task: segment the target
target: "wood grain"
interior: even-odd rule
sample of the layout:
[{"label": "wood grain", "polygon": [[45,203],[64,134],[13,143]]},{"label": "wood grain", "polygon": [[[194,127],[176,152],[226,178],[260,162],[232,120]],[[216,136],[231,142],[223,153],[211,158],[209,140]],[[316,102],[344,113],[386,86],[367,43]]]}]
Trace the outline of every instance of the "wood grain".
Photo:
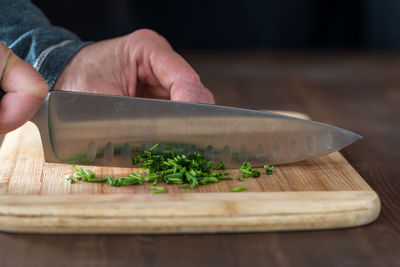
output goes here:
[{"label": "wood grain", "polygon": [[[138,185],[127,187],[111,187],[107,184],[98,184],[79,182],[72,184],[67,183],[64,176],[73,172],[71,164],[53,164],[44,162],[39,133],[35,125],[28,123],[19,129],[7,135],[0,150],[0,161],[4,162],[0,175],[2,190],[0,197],[0,228],[4,231],[80,233],[174,233],[296,230],[338,228],[367,224],[376,219],[380,210],[380,201],[376,194],[338,152],[319,158],[277,167],[272,175],[268,175],[261,169],[262,176],[257,179],[232,180],[198,187],[193,190],[183,190],[177,185],[168,185],[166,194],[154,196],[150,194],[149,185]],[[90,167],[99,177],[116,176],[125,176],[140,169],[132,168]],[[247,185],[247,192],[235,193],[229,192],[232,187]],[[238,170],[230,170],[231,177],[240,177]]]},{"label": "wood grain", "polygon": [[45,196],[0,196],[0,227],[5,231],[18,231],[40,233],[125,233],[129,232],[154,234],[159,233],[180,233],[229,232],[293,230],[306,230],[349,227],[366,224],[376,219],[379,212],[380,204],[379,199],[373,191],[356,191],[322,192],[292,192],[246,193],[236,194],[233,198],[232,193],[211,193],[159,195],[150,197],[144,194],[116,195],[103,195],[94,197],[90,195],[60,196],[49,197]]},{"label": "wood grain", "polygon": [[366,226],[336,230],[244,233],[151,235],[131,234],[118,235],[88,234],[12,234],[0,231],[0,251],[1,265],[10,267],[41,266],[75,267],[138,266],[210,267],[231,266],[239,267],[290,266],[302,267],[319,266],[384,267],[400,266],[400,163],[400,128],[399,124],[400,104],[400,54],[391,52],[366,53],[337,51],[321,52],[281,52],[261,50],[257,51],[197,51],[183,54],[199,74],[204,84],[212,90],[219,104],[256,109],[277,109],[294,110],[308,114],[314,119],[348,129],[362,135],[365,139],[340,152],[378,195],[383,206],[377,222]]}]

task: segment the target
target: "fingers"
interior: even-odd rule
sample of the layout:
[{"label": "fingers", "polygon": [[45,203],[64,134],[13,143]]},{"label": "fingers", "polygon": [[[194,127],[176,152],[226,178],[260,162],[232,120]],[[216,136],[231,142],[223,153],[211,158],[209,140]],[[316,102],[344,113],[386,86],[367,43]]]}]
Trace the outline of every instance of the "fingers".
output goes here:
[{"label": "fingers", "polygon": [[7,93],[1,98],[0,109],[0,133],[6,133],[17,128],[22,125],[32,117],[37,111],[48,92],[48,88],[47,84],[38,72],[29,64],[16,56],[10,49],[0,42],[0,88]]},{"label": "fingers", "polygon": [[202,84],[198,75],[182,57],[173,51],[168,53],[162,52],[158,58],[154,68],[153,65],[153,71],[159,79],[162,86],[169,89],[170,91],[171,100],[178,101],[193,102],[214,104],[215,102],[214,98],[211,92]]},{"label": "fingers", "polygon": [[136,38],[140,38],[145,41],[141,51],[142,55],[143,71],[139,68],[138,70],[139,76],[146,76],[140,74],[152,72],[155,77],[149,77],[152,75],[147,75],[147,82],[152,83],[156,82],[152,78],[156,80],[169,92],[171,100],[177,101],[194,102],[215,104],[214,98],[211,92],[202,84],[198,75],[188,63],[179,55],[175,52],[173,50],[166,40],[155,32],[147,30],[141,30],[134,33],[142,36],[135,36]]}]

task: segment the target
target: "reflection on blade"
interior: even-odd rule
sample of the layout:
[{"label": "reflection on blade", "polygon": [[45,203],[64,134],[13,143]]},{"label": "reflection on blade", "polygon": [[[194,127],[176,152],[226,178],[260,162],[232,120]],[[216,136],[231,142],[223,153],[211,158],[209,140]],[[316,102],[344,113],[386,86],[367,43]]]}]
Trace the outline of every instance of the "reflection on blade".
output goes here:
[{"label": "reflection on blade", "polygon": [[55,92],[50,95],[48,105],[49,134],[51,145],[56,161],[96,165],[119,166],[132,167],[129,158],[160,142],[162,149],[188,154],[198,151],[215,161],[224,161],[228,167],[239,167],[243,161],[248,161],[257,166],[292,162],[320,156],[340,149],[360,139],[359,135],[336,127],[316,122],[265,112],[211,105],[173,102],[147,99],[61,92]]}]

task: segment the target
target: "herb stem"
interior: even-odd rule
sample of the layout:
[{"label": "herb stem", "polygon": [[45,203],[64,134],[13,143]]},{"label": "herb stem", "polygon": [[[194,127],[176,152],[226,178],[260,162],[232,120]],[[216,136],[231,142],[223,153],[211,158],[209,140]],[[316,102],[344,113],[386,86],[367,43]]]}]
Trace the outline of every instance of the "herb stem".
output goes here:
[{"label": "herb stem", "polygon": [[165,188],[164,187],[150,186],[150,190],[154,190],[156,191],[152,191],[151,194],[152,194],[164,193],[165,192]]},{"label": "herb stem", "polygon": [[236,187],[231,189],[232,192],[237,192],[246,190],[248,188],[245,186],[241,186],[243,187]]},{"label": "herb stem", "polygon": [[275,166],[271,166],[265,165],[264,168],[266,170],[266,174],[269,175],[271,175],[273,173],[274,167]]}]

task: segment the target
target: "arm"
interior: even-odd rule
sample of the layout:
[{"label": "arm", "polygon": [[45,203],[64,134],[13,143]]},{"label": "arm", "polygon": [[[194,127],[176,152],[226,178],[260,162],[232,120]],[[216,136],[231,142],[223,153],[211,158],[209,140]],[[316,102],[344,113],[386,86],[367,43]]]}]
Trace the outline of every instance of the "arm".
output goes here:
[{"label": "arm", "polygon": [[[12,49],[14,53],[32,65],[45,79],[51,89],[130,96],[168,99],[178,101],[214,103],[214,98],[211,92],[202,84],[198,75],[184,59],[176,53],[164,38],[151,30],[139,30],[128,35],[91,44],[80,41],[78,37],[66,30],[58,27],[52,26],[43,13],[27,0],[0,0],[0,41]],[[0,67],[0,86],[7,94],[1,99],[0,116],[0,133],[8,132],[20,126],[34,114],[45,96],[42,82],[33,83],[31,77],[40,78],[31,66],[17,57],[5,46],[1,44],[4,51],[0,56],[0,61],[5,67]],[[12,57],[25,66],[24,71],[14,67],[9,61]]]},{"label": "arm", "polygon": [[51,24],[42,12],[28,0],[0,0],[0,41],[12,49],[15,54],[29,63],[44,77],[51,89],[64,68],[75,54],[82,48],[89,43],[81,41],[77,36],[65,29],[51,25]]}]

